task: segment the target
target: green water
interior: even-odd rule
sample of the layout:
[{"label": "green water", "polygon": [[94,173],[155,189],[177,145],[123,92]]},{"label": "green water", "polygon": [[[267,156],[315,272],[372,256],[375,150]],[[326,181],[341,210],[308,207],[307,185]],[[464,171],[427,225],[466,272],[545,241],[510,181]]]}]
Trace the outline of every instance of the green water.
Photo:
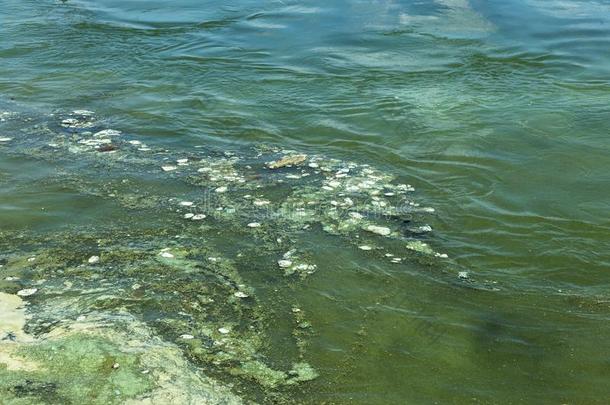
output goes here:
[{"label": "green water", "polygon": [[[10,294],[33,286],[40,291],[28,297],[29,334],[44,337],[59,324],[74,322],[80,314],[133,319],[154,348],[175,344],[184,356],[184,374],[199,371],[247,402],[386,404],[403,403],[608,403],[610,363],[610,216],[610,3],[605,0],[288,1],[62,1],[3,0],[0,15],[0,115],[0,165],[0,290]],[[97,378],[96,367],[84,367],[83,394],[72,380],[80,371],[50,372],[33,375],[5,373],[0,364],[0,402],[15,403],[122,403],[155,385],[130,368],[119,369],[136,388],[100,373],[97,397],[84,389]],[[333,204],[346,196],[322,188],[317,167],[265,168],[267,162],[302,153],[333,173],[353,163],[347,179],[360,177],[368,164],[386,187],[379,196],[389,204],[364,219],[391,228],[391,236],[379,236],[334,215]],[[116,151],[105,153],[82,147],[87,130],[60,124],[69,117],[93,122],[92,132],[110,128],[121,131]],[[196,169],[219,164],[245,181],[230,180],[228,192],[214,192],[225,181],[210,179]],[[407,199],[435,211],[390,212],[389,207],[405,207],[397,184],[413,185]],[[295,248],[295,262],[316,267],[288,275],[278,261]],[[289,213],[307,199],[319,203],[307,222]],[[420,240],[448,258],[414,252],[405,245]],[[352,197],[360,213],[374,208],[367,194]],[[225,334],[216,329],[230,327],[227,353],[212,348]],[[99,353],[113,352],[118,337],[98,343]],[[248,195],[270,200],[270,207],[252,205]],[[182,218],[189,212],[207,215],[199,222]],[[298,363],[310,365],[316,374],[298,373]],[[72,114],[83,109],[94,112],[93,119]],[[432,232],[420,234],[412,228],[430,224]],[[175,258],[159,257],[162,248],[171,248]],[[66,345],[82,346],[81,338],[68,337]],[[92,254],[102,257],[99,264],[86,263]],[[179,205],[179,201],[193,201],[195,210]],[[176,160],[189,158],[189,166],[177,166]],[[176,165],[176,171],[162,171],[162,165]],[[128,140],[148,145],[144,152]],[[286,177],[307,171],[309,178]],[[47,352],[39,344],[31,353]]]}]

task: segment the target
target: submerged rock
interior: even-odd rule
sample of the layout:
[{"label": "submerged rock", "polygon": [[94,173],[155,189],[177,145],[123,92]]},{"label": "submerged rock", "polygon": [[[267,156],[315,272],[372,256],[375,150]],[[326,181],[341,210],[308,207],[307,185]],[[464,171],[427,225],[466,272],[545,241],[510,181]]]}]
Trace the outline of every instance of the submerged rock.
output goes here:
[{"label": "submerged rock", "polygon": [[288,166],[292,166],[301,164],[307,160],[307,155],[301,154],[296,155],[292,155],[283,157],[281,159],[268,163],[267,166],[270,169],[277,169]]},{"label": "submerged rock", "polygon": [[279,267],[283,268],[287,268],[291,266],[293,264],[292,261],[283,259],[284,260],[279,260],[278,263]]},{"label": "submerged rock", "polygon": [[30,296],[35,294],[38,290],[37,288],[31,288],[27,289],[23,289],[18,291],[17,294],[18,296],[25,297]]},{"label": "submerged rock", "polygon": [[383,236],[387,236],[391,234],[391,232],[390,228],[384,227],[382,226],[370,225],[365,228],[365,229],[370,232]]},{"label": "submerged rock", "polygon": [[427,244],[423,242],[419,241],[411,241],[406,244],[407,249],[426,254],[433,254],[434,252],[431,247]]}]

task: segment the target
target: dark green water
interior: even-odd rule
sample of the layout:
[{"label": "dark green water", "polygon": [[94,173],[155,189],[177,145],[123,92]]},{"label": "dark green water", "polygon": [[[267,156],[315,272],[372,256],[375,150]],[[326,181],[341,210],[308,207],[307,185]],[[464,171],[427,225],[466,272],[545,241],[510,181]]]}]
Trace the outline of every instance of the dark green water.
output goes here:
[{"label": "dark green water", "polygon": [[[150,303],[194,298],[208,281],[209,270],[199,280],[183,266],[150,278],[145,257],[121,258],[108,268],[103,257],[120,248],[156,253],[166,245],[189,252],[209,248],[231,261],[238,275],[230,282],[247,284],[265,323],[251,325],[264,340],[257,353],[275,368],[288,369],[298,359],[311,365],[320,376],[311,381],[271,387],[232,372],[214,355],[198,356],[195,350],[178,342],[188,363],[245,398],[263,402],[390,404],[397,403],[607,403],[610,392],[610,141],[610,2],[605,0],[413,1],[134,1],[60,1],[2,0],[0,15],[0,110],[6,112],[0,125],[0,151],[0,259],[2,280],[19,272],[20,281],[0,283],[3,293],[38,286],[28,306],[32,313],[62,296],[55,290],[68,279],[84,291],[106,285],[116,289],[126,280],[151,286],[130,302],[117,300],[92,307],[111,313],[125,311],[153,329],[167,343],[178,331],[154,323],[188,310]],[[431,225],[433,232],[415,236],[403,219],[383,222],[395,232],[389,239],[361,231],[323,232],[331,219],[315,220],[306,232],[291,220],[214,214],[218,205],[229,207],[248,193],[272,200],[272,206],[302,187],[274,181],[275,173],[260,166],[283,155],[280,149],[372,167],[416,188],[410,197],[435,213],[412,215],[414,225]],[[247,180],[239,197],[231,188],[222,201],[203,204],[220,183],[199,182],[196,170],[164,172],[160,167],[179,158],[221,160],[227,150],[238,155]],[[95,111],[95,131],[110,128],[122,131],[121,138],[149,144],[154,153],[122,147],[112,154],[74,150],[82,131],[60,126],[62,120],[78,109]],[[293,245],[317,270],[307,277],[285,276],[276,263]],[[169,199],[193,201],[207,217],[197,228],[184,226],[183,209]],[[81,277],[79,264],[101,250],[103,275]],[[53,265],[23,264],[23,257],[58,246]],[[244,307],[229,315],[220,304],[204,322],[253,318]],[[44,401],[37,391],[21,392],[13,382],[3,385],[19,404]],[[419,239],[450,258],[413,254],[404,244]],[[311,328],[293,328],[293,307],[303,311]],[[189,322],[179,325],[196,337],[199,318],[189,312]],[[260,144],[279,150],[257,155]],[[204,263],[209,251],[189,258]],[[394,264],[384,251],[404,259]],[[262,228],[247,228],[252,220],[263,223]],[[373,251],[357,249],[363,239]]]}]

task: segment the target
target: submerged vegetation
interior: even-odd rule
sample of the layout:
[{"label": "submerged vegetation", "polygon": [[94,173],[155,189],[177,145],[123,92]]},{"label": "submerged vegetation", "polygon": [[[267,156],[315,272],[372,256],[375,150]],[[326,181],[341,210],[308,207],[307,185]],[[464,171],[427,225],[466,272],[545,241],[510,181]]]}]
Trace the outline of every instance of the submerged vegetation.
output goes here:
[{"label": "submerged vegetation", "polygon": [[[447,257],[420,240],[432,229],[423,221],[434,209],[421,206],[410,198],[414,188],[371,166],[266,146],[244,151],[216,151],[201,147],[179,152],[148,145],[133,136],[108,128],[91,111],[76,111],[65,117],[49,116],[43,119],[4,112],[4,130],[13,136],[2,141],[3,153],[52,163],[56,169],[43,182],[73,189],[80,195],[127,209],[133,215],[101,224],[63,227],[47,235],[26,231],[0,231],[2,306],[11,306],[14,317],[0,320],[0,394],[10,403],[70,403],[81,397],[92,403],[156,402],[231,403],[245,398],[257,401],[289,402],[292,390],[320,377],[307,357],[308,340],[316,330],[296,302],[286,307],[283,300],[261,299],[254,288],[243,279],[242,272],[258,272],[278,284],[274,294],[281,296],[317,271],[316,251],[300,243],[306,233],[325,232],[338,238],[347,248],[367,250],[372,258],[398,264],[410,261],[436,262]],[[294,348],[279,360],[268,357],[277,316],[281,313],[294,320],[289,335]],[[146,217],[146,227],[131,228],[138,217]],[[105,181],[95,178],[98,172],[104,172]]]}]

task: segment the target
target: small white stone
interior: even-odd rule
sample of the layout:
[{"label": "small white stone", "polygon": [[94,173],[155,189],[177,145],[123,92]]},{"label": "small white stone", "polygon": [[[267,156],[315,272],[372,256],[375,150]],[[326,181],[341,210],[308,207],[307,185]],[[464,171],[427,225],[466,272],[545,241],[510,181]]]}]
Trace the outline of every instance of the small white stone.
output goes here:
[{"label": "small white stone", "polygon": [[194,203],[189,201],[183,201],[178,204],[181,206],[189,207],[194,205]]},{"label": "small white stone", "polygon": [[36,288],[31,288],[29,289],[24,289],[17,292],[17,295],[23,297],[30,296],[36,293],[39,290]]},{"label": "small white stone", "polygon": [[171,253],[167,251],[164,251],[160,253],[160,257],[161,256],[165,258],[174,258],[174,255]]},{"label": "small white stone", "polygon": [[78,124],[79,121],[77,119],[73,118],[67,118],[69,119],[65,119],[61,121],[62,126],[72,126]]},{"label": "small white stone", "polygon": [[6,137],[0,137],[0,142],[8,142],[12,140],[12,138]]},{"label": "small white stone", "polygon": [[270,204],[270,201],[261,199],[257,199],[252,203],[256,206],[264,206]]},{"label": "small white stone", "polygon": [[261,226],[261,224],[257,222],[251,222],[253,223],[249,223],[247,226],[251,228],[256,228]]},{"label": "small white stone", "polygon": [[239,291],[235,293],[234,292],[234,296],[240,298],[248,298],[249,296],[243,292],[241,291]]},{"label": "small white stone", "polygon": [[391,234],[391,232],[390,228],[374,225],[369,225],[366,229],[367,231],[383,236],[387,236]]},{"label": "small white stone", "polygon": [[363,245],[359,246],[359,249],[366,251],[368,251],[372,250],[372,247],[367,245]]},{"label": "small white stone", "polygon": [[179,336],[181,337],[179,338],[186,340],[190,340],[194,339],[194,336],[189,334],[184,334]]},{"label": "small white stone", "polygon": [[102,137],[117,136],[121,135],[121,131],[111,129],[108,129],[97,132],[92,136],[96,137]]},{"label": "small white stone", "polygon": [[351,218],[356,219],[363,219],[364,217],[363,215],[357,212],[350,212],[349,214]]},{"label": "small white stone", "polygon": [[218,329],[218,333],[219,332],[222,334],[226,334],[230,333],[230,329],[226,327],[222,327]]},{"label": "small white stone", "polygon": [[190,219],[194,217],[196,215],[192,213],[186,213],[185,215],[184,213],[184,218],[186,219]]},{"label": "small white stone", "polygon": [[320,166],[317,163],[313,162],[312,162],[307,165],[311,168],[317,168]]},{"label": "small white stone", "polygon": [[222,186],[217,188],[216,187],[215,192],[219,193],[223,193],[227,191],[229,189],[226,186]]},{"label": "small white stone", "polygon": [[101,257],[93,255],[95,256],[91,256],[88,260],[88,263],[91,264],[95,264],[99,262]]},{"label": "small white stone", "polygon": [[292,261],[288,260],[280,260],[276,263],[278,263],[279,267],[283,268],[287,268],[291,266],[292,265]]},{"label": "small white stone", "polygon": [[88,116],[89,116],[96,114],[92,111],[86,110],[74,110],[73,113],[77,115]]},{"label": "small white stone", "polygon": [[176,166],[168,165],[167,166],[163,166],[161,167],[163,171],[168,172],[176,170],[177,168]]},{"label": "small white stone", "polygon": [[316,269],[317,267],[318,266],[314,265],[303,263],[305,264],[300,264],[294,267],[294,270],[301,271],[312,271]]},{"label": "small white stone", "polygon": [[468,276],[468,272],[466,271],[461,271],[458,273],[458,277],[462,279],[466,279],[470,276]]},{"label": "small white stone", "polygon": [[195,221],[202,220],[206,218],[206,215],[204,214],[197,214],[192,217],[192,220]]},{"label": "small white stone", "polygon": [[133,145],[141,145],[142,143],[141,141],[135,140],[131,140],[127,142]]},{"label": "small white stone", "polygon": [[177,162],[179,164],[183,164],[188,162],[190,160],[186,158],[182,158],[184,159],[177,159],[176,163]]}]

